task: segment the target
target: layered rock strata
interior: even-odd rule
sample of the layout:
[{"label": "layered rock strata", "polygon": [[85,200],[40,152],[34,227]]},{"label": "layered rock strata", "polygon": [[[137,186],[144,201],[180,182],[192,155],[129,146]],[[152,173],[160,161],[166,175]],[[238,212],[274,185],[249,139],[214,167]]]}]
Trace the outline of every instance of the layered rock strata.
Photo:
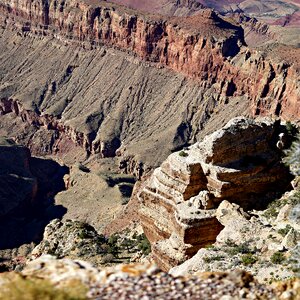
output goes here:
[{"label": "layered rock strata", "polygon": [[235,118],[221,129],[206,137],[201,141],[183,151],[171,154],[168,158],[152,175],[138,195],[141,207],[140,211],[141,219],[145,233],[152,244],[154,258],[163,269],[167,269],[194,255],[201,248],[214,242],[222,227],[215,217],[215,210],[223,199],[239,204],[245,209],[265,207],[269,199],[288,189],[291,178],[288,171],[281,162],[281,153],[277,146],[287,147],[289,144],[282,145],[283,136],[288,137],[285,128],[278,122],[266,121],[255,121],[244,118]]},{"label": "layered rock strata", "polygon": [[[284,113],[289,114],[288,107],[299,98],[299,84],[294,70],[285,64],[279,65],[265,59],[257,53],[252,53],[242,46],[244,42],[243,30],[222,19],[214,12],[208,9],[201,11],[194,16],[186,18],[178,17],[163,19],[149,15],[142,15],[134,11],[109,4],[102,0],[98,5],[92,1],[62,1],[64,2],[32,0],[14,2],[2,0],[0,4],[2,12],[21,17],[29,22],[28,27],[40,25],[47,29],[57,31],[59,35],[84,41],[107,44],[131,51],[143,59],[159,63],[193,78],[206,82],[206,86],[210,86],[216,82],[220,82],[221,92],[230,96],[248,94],[254,106],[260,106],[258,102],[263,101],[270,105],[266,110],[277,115],[281,113],[281,105],[285,106]],[[291,80],[285,80],[288,74]],[[297,110],[296,115],[300,114]]]},{"label": "layered rock strata", "polygon": [[[26,92],[20,93],[21,85],[18,73],[6,77],[1,89],[0,98],[4,101],[19,100],[23,107],[49,119],[58,120],[54,122],[58,131],[63,128],[72,141],[82,146],[87,152],[100,153],[104,156],[112,156],[117,153],[134,155],[136,153],[125,153],[132,144],[133,137],[131,133],[137,130],[135,123],[141,120],[132,119],[127,109],[133,106],[135,86],[146,85],[137,93],[138,101],[148,102],[152,96],[157,98],[164,92],[161,86],[156,96],[153,91],[154,86],[148,87],[144,82],[122,87],[109,94],[102,86],[100,91],[96,90],[99,81],[105,81],[101,64],[108,52],[102,47],[101,51],[96,48],[104,45],[121,49],[123,54],[118,53],[116,61],[127,51],[131,65],[121,60],[121,65],[113,66],[117,69],[116,74],[109,73],[114,78],[110,81],[115,83],[120,76],[129,77],[132,65],[137,65],[141,60],[150,62],[148,67],[166,67],[168,71],[160,71],[164,75],[171,70],[182,75],[170,74],[175,79],[182,78],[178,84],[178,89],[183,92],[184,86],[188,85],[187,93],[192,92],[190,84],[197,85],[201,95],[194,96],[203,104],[207,99],[224,105],[238,100],[251,107],[252,114],[259,115],[271,114],[294,120],[299,117],[299,74],[295,65],[278,61],[272,57],[265,57],[258,52],[245,47],[243,30],[219,17],[215,12],[206,9],[193,16],[186,18],[179,17],[165,18],[144,14],[103,1],[47,1],[33,0],[14,1],[0,0],[0,6],[4,28],[19,28],[23,35],[55,38],[68,46],[79,45],[98,50],[90,53],[95,59],[84,64],[82,51],[72,51],[73,56],[68,52],[70,64],[56,66],[55,73],[46,74],[47,78],[41,78],[42,84],[35,88],[33,81],[26,86]],[[175,142],[169,146],[168,152],[179,146],[195,141],[195,137],[209,118],[214,108],[196,109],[191,96],[183,106],[188,107],[191,103],[191,108],[182,112],[181,120],[171,121],[177,126],[170,134]],[[68,96],[57,99],[58,95],[74,89],[78,86],[77,73],[84,67],[94,74],[95,81],[86,82],[85,91],[81,97],[70,92]],[[37,64],[24,61],[9,70],[23,70],[23,66],[28,66],[27,73],[33,68],[38,68]],[[158,128],[158,146],[166,137],[164,128]],[[92,110],[88,115],[82,105],[82,97]],[[143,115],[142,120],[149,128],[153,123],[153,118],[147,121]],[[122,103],[122,109],[115,104],[122,98],[130,99]],[[163,108],[158,99],[152,108]],[[145,131],[141,135],[149,139],[150,133]],[[184,81],[186,77],[193,79],[193,83]],[[49,68],[57,63],[50,60]],[[40,123],[48,127],[49,121]],[[170,114],[166,119],[177,118]],[[151,141],[152,147],[156,148],[155,141]],[[57,49],[63,49],[61,45],[56,45]],[[105,96],[105,102],[98,99]],[[54,77],[61,73],[61,78]],[[88,94],[90,99],[84,98]],[[86,89],[93,90],[88,93]]]}]

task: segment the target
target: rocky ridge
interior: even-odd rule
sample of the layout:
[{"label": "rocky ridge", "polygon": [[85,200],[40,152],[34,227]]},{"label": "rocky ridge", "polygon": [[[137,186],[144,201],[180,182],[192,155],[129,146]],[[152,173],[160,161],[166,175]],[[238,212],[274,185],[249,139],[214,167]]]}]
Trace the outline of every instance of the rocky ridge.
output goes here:
[{"label": "rocky ridge", "polygon": [[281,162],[281,150],[290,144],[287,130],[280,123],[268,120],[256,121],[244,118],[235,118],[221,129],[205,137],[204,140],[182,151],[171,154],[161,166],[155,170],[150,178],[141,189],[137,196],[140,202],[140,215],[144,230],[152,245],[153,256],[158,265],[166,270],[181,263],[196,253],[201,248],[214,243],[223,227],[216,217],[217,209],[220,203],[224,200],[237,203],[246,210],[264,208],[270,200],[281,194],[289,188],[291,177],[288,170]]},{"label": "rocky ridge", "polygon": [[[209,94],[209,98],[224,104],[237,99],[251,106],[251,113],[255,115],[279,115],[285,118],[296,119],[299,113],[297,102],[299,98],[298,74],[297,67],[283,62],[279,63],[271,57],[266,58],[258,52],[245,47],[242,29],[224,20],[214,12],[208,9],[200,10],[198,14],[187,18],[177,17],[165,18],[144,14],[105,2],[96,3],[92,1],[68,1],[59,3],[51,1],[22,1],[14,2],[1,0],[2,19],[6,28],[18,28],[27,36],[33,34],[54,37],[69,45],[73,43],[96,48],[101,44],[130,52],[130,61],[133,53],[144,61],[154,63],[153,67],[167,67],[166,73],[172,70],[193,79],[203,92],[201,96],[201,102],[206,98],[205,93]],[[45,88],[39,91],[32,87],[23,95],[19,95],[20,85],[12,78],[6,77],[1,90],[2,114],[6,114],[12,111],[18,114],[19,110],[15,106],[20,106],[32,117],[23,119],[39,126],[44,126],[66,134],[73,142],[80,145],[89,153],[100,153],[104,156],[119,154],[129,157],[136,154],[129,150],[132,141],[123,142],[124,128],[135,130],[133,121],[128,118],[128,113],[118,109],[110,119],[116,120],[117,130],[106,129],[110,112],[105,112],[105,107],[110,107],[112,103],[102,104],[90,104],[95,107],[95,112],[80,121],[74,121],[74,114],[78,114],[73,101],[75,94],[60,102],[54,101],[61,89],[69,86],[75,76],[77,67],[81,60],[75,59],[74,63],[68,65],[64,71],[64,81],[59,81],[46,79]],[[198,115],[193,110],[180,122],[176,122],[177,128],[173,136],[176,140],[178,135],[182,135],[180,145],[191,141],[200,128],[190,128],[192,123],[198,124],[208,120],[207,113]],[[102,48],[103,52],[95,51],[101,59],[106,56],[107,51]],[[162,135],[163,129],[158,129],[158,136]],[[129,86],[127,91],[130,95],[133,88]],[[99,106],[103,112],[99,114]],[[119,121],[126,122],[127,126]],[[145,136],[150,134],[145,132]]]},{"label": "rocky ridge", "polygon": [[17,290],[12,287],[16,284],[23,287],[22,295],[30,296],[35,295],[56,295],[68,299],[74,296],[78,299],[133,299],[152,298],[175,299],[197,299],[201,298],[214,299],[276,299],[280,300],[287,299],[296,300],[299,295],[299,279],[271,287],[257,282],[250,274],[239,270],[228,273],[206,273],[195,276],[178,277],[162,272],[151,264],[145,265],[137,264],[125,265],[99,270],[84,261],[74,261],[67,259],[58,260],[50,256],[44,256],[28,264],[21,274],[10,273],[0,274],[0,299],[15,297],[19,295]]}]

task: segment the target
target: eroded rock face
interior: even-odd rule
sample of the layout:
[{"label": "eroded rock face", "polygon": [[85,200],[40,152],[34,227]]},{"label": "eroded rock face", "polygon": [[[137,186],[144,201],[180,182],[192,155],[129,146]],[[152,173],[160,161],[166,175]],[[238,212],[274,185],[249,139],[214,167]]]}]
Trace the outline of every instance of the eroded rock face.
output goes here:
[{"label": "eroded rock face", "polygon": [[9,260],[19,256],[27,256],[33,247],[33,243],[39,242],[45,226],[54,218],[60,218],[65,212],[64,207],[52,204],[54,195],[65,188],[63,177],[68,171],[67,167],[63,166],[52,160],[32,157],[29,149],[24,146],[18,145],[10,139],[0,137],[0,218],[0,256],[7,258],[1,264],[0,268],[6,269],[6,265],[10,268],[14,266],[14,262]]},{"label": "eroded rock face", "polygon": [[[253,274],[258,280],[262,282],[277,280],[283,280],[288,278],[299,277],[299,249],[300,241],[299,224],[295,224],[291,214],[289,218],[285,218],[285,222],[283,225],[281,220],[282,214],[277,217],[275,211],[271,212],[272,208],[260,212],[254,211],[247,213],[238,205],[224,200],[217,209],[216,217],[224,228],[217,237],[216,242],[205,249],[200,249],[196,255],[179,266],[171,268],[170,273],[176,276],[210,270],[216,271],[240,269],[244,269]],[[284,208],[283,203],[288,203],[289,207],[297,208],[298,204],[294,203],[293,200],[295,191],[284,193],[284,196],[273,204],[273,211],[275,206]]]},{"label": "eroded rock face", "polygon": [[194,255],[199,249],[214,242],[217,236],[223,227],[216,219],[215,210],[222,200],[237,203],[245,209],[265,207],[269,198],[280,194],[288,188],[291,178],[287,169],[281,162],[281,152],[277,147],[280,132],[285,134],[285,128],[280,123],[268,120],[256,121],[244,118],[234,118],[225,127],[206,137],[200,142],[183,151],[174,153],[156,170],[138,195],[141,205],[140,214],[144,229],[148,238],[153,245],[153,255],[160,266],[167,269]]},{"label": "eroded rock face", "polygon": [[[62,150],[71,143],[77,144],[89,153],[100,153],[104,156],[122,155],[135,158],[137,164],[146,160],[147,146],[151,151],[164,143],[166,151],[157,156],[165,157],[173,150],[185,144],[194,142],[206,123],[217,110],[223,111],[227,108],[233,114],[278,115],[292,120],[299,117],[299,85],[296,59],[286,63],[272,55],[265,55],[245,47],[243,29],[224,20],[210,9],[201,10],[195,15],[187,18],[179,17],[155,17],[102,1],[47,1],[33,0],[14,1],[0,0],[3,28],[17,29],[18,34],[31,39],[20,43],[20,53],[31,53],[30,46],[41,48],[38,56],[28,62],[19,58],[13,62],[3,57],[3,70],[9,70],[1,86],[1,116],[13,112],[25,122],[54,131],[50,138],[52,154]],[[16,48],[3,41],[3,47],[9,54]],[[89,54],[78,50],[78,45],[91,50]],[[123,53],[111,51],[111,47],[121,49]],[[153,157],[149,165],[153,164],[159,160]],[[30,43],[29,49],[24,49],[24,43]],[[296,48],[292,57],[298,56]],[[224,119],[229,120],[224,112]],[[34,77],[37,72],[40,78]],[[151,137],[154,131],[156,138]],[[44,68],[46,60],[48,68]]]}]

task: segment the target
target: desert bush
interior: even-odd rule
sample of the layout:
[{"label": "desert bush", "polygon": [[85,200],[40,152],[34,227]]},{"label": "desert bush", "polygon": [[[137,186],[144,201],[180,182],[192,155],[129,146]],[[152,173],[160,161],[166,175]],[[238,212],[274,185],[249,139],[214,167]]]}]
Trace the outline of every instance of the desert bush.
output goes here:
[{"label": "desert bush", "polygon": [[146,234],[140,234],[142,235],[138,236],[138,248],[144,255],[148,255],[151,251],[151,245],[149,241],[145,235]]},{"label": "desert bush", "polygon": [[290,136],[293,138],[297,136],[298,130],[296,126],[292,123],[289,121],[287,121],[285,126],[288,134]]},{"label": "desert bush", "polygon": [[109,253],[107,254],[102,257],[102,261],[104,264],[108,263],[112,263],[114,261],[115,257],[113,254]]},{"label": "desert bush", "polygon": [[291,229],[293,228],[289,225],[285,226],[287,227],[278,230],[278,233],[282,235],[283,236],[285,236],[290,230]]},{"label": "desert bush", "polygon": [[249,254],[253,252],[255,252],[250,248],[248,243],[247,242],[241,243],[243,244],[237,245],[235,244],[230,242],[226,242],[227,246],[228,244],[232,246],[228,246],[230,247],[226,249],[226,252],[230,255],[245,254]]},{"label": "desert bush", "polygon": [[250,265],[254,264],[257,260],[257,257],[256,257],[250,253],[249,254],[245,254],[241,256],[241,260],[243,264],[247,266]]},{"label": "desert bush", "polygon": [[216,261],[220,261],[224,260],[225,257],[221,255],[216,255],[214,256],[209,256],[203,257],[203,261],[207,263],[213,262]]},{"label": "desert bush", "polygon": [[274,253],[273,254],[270,259],[273,264],[279,264],[283,263],[284,260],[285,262],[285,257],[283,253],[278,251]]},{"label": "desert bush", "polygon": [[183,157],[187,157],[188,155],[188,153],[182,150],[182,151],[179,152],[179,156]]}]

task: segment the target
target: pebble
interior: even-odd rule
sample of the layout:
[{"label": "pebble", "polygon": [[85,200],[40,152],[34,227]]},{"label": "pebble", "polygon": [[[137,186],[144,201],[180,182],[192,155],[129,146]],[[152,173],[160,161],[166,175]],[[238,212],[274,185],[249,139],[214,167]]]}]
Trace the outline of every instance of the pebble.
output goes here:
[{"label": "pebble", "polygon": [[136,277],[118,278],[118,277],[106,284],[95,285],[89,292],[88,297],[95,300],[131,300],[129,299],[150,300],[154,299],[163,300],[173,299],[182,300],[214,299],[223,300],[250,299],[256,300],[261,299],[270,300],[276,299],[274,291],[264,285],[255,282],[250,284],[247,288],[243,288],[240,284],[218,278],[201,279],[198,277],[183,278],[185,277],[175,277],[165,272],[160,274],[148,275],[143,274]]}]

